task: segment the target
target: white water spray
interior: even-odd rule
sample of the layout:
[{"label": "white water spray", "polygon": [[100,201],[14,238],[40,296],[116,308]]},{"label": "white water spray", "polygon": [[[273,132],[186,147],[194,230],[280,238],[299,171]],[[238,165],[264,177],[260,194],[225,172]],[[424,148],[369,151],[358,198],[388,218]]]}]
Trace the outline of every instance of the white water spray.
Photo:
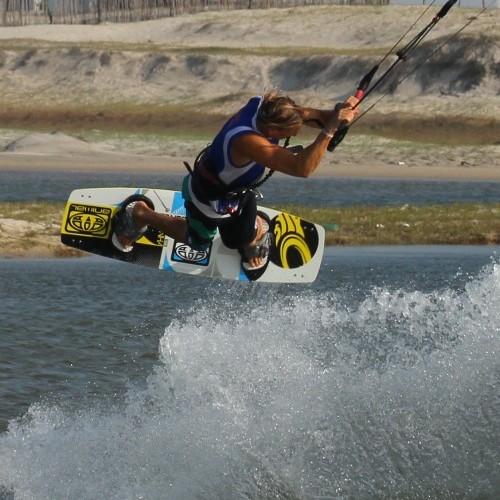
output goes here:
[{"label": "white water spray", "polygon": [[498,358],[500,331],[500,265],[492,264],[460,292],[448,289],[428,293],[374,288],[366,298],[357,301],[338,293],[287,295],[274,293],[272,287],[248,300],[236,301],[229,311],[217,306],[226,301],[227,287],[216,290],[212,299],[201,301],[186,312],[184,320],[171,323],[160,342],[160,361],[144,389],[131,388],[125,402],[109,409],[104,404],[79,411],[33,405],[23,421],[11,422],[8,432],[0,437],[0,496],[22,499],[104,498],[115,499],[359,498],[493,498],[500,492],[500,476],[498,470],[499,429]]}]

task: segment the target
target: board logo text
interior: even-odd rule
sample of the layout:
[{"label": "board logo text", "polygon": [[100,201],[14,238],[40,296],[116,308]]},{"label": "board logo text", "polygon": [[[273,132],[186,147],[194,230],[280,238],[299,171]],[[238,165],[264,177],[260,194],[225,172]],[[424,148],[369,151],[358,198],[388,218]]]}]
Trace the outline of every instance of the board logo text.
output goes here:
[{"label": "board logo text", "polygon": [[172,253],[171,260],[175,262],[180,262],[194,264],[203,266],[207,266],[209,264],[210,256],[210,252],[211,246],[207,251],[195,250],[186,244],[176,242],[173,249]]},{"label": "board logo text", "polygon": [[96,236],[107,236],[107,232],[112,213],[112,209],[104,207],[92,206],[73,203],[68,207],[65,228],[66,233],[79,234],[86,234]]}]

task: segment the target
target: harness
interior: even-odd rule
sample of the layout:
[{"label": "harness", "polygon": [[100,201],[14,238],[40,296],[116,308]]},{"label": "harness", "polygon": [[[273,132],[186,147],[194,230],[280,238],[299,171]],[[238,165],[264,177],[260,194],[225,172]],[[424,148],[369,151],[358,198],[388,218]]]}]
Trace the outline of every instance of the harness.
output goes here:
[{"label": "harness", "polygon": [[208,154],[210,147],[209,143],[197,156],[194,162],[194,168],[191,168],[188,162],[184,161],[184,164],[191,176],[191,186],[196,197],[202,202],[211,202],[226,199],[234,200],[242,198],[247,193],[256,190],[273,175],[274,170],[270,170],[262,179],[249,185],[240,188],[230,187],[223,183],[216,173]]}]

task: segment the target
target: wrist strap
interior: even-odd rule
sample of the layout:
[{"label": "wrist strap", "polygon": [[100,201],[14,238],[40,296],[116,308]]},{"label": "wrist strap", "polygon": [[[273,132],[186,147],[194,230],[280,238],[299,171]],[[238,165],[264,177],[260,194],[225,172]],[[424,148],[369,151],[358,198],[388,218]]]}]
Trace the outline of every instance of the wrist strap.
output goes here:
[{"label": "wrist strap", "polygon": [[334,134],[329,132],[324,129],[322,129],[320,133],[321,133],[325,135],[329,138],[333,138],[334,136]]}]

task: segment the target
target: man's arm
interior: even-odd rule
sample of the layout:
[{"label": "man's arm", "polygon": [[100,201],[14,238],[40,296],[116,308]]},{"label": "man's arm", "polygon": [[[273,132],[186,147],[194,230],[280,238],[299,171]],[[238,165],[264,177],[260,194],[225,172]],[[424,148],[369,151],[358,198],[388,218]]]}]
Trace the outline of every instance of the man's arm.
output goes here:
[{"label": "man's arm", "polygon": [[320,163],[327,149],[330,139],[343,121],[350,123],[359,113],[358,109],[351,109],[358,102],[353,98],[349,98],[337,112],[330,111],[326,112],[315,110],[309,116],[309,120],[329,116],[322,130],[311,144],[295,155],[287,149],[271,143],[263,136],[256,134],[249,134],[236,138],[233,143],[233,154],[241,158],[252,160],[269,168],[296,177],[309,177],[316,169]]},{"label": "man's arm", "polygon": [[334,110],[320,110],[313,108],[303,107],[303,124],[310,127],[323,129],[329,120],[333,119]]}]

